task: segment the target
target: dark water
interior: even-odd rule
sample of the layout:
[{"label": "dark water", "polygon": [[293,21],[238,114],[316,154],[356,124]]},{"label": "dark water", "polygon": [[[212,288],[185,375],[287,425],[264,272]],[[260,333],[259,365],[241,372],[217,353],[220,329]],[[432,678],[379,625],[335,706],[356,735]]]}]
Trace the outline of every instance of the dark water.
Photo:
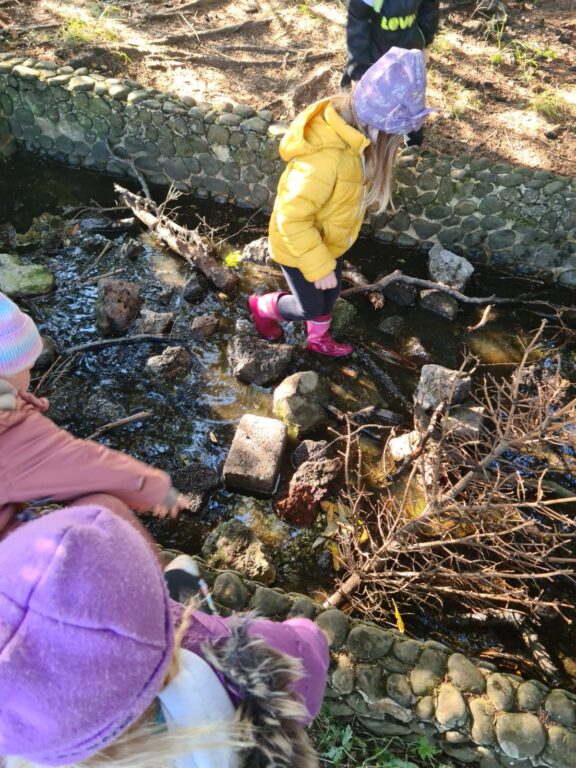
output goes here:
[{"label": "dark water", "polygon": [[[282,280],[276,273],[240,263],[241,291],[233,298],[210,292],[201,303],[190,305],[181,300],[181,291],[191,273],[184,262],[159,246],[150,234],[139,227],[129,234],[144,244],[144,253],[133,261],[118,256],[124,236],[84,235],[71,224],[79,209],[97,203],[105,208],[116,204],[112,178],[82,171],[74,171],[16,156],[0,169],[0,223],[11,222],[20,236],[27,232],[28,244],[17,248],[24,261],[46,264],[56,275],[57,289],[52,295],[25,302],[43,332],[55,340],[59,351],[101,338],[94,326],[95,277],[119,269],[113,276],[138,281],[146,307],[158,311],[173,311],[176,316],[172,337],[186,339],[195,355],[194,371],[184,379],[166,386],[151,382],[142,371],[148,358],[163,348],[148,344],[112,346],[77,355],[69,366],[47,381],[53,419],[80,436],[88,436],[101,425],[140,411],[152,411],[150,418],[107,433],[101,441],[167,470],[176,471],[197,460],[220,473],[239,418],[246,412],[271,416],[271,390],[239,383],[231,374],[225,348],[238,320],[247,317],[246,300],[257,284],[278,288]],[[334,404],[345,412],[376,404],[401,412],[406,406],[368,367],[368,363],[384,372],[407,400],[411,399],[419,372],[383,362],[369,349],[372,343],[404,354],[407,337],[417,338],[435,363],[457,368],[468,351],[478,357],[480,368],[505,373],[522,355],[522,348],[540,323],[541,316],[520,307],[495,308],[487,325],[473,332],[466,330],[480,320],[484,307],[464,306],[454,323],[416,307],[401,307],[391,302],[378,315],[361,296],[353,298],[359,317],[347,335],[363,351],[348,361],[331,361],[300,353],[293,370],[314,369],[328,375]],[[323,525],[309,531],[290,528],[275,517],[270,502],[221,491],[214,493],[206,511],[197,519],[185,514],[176,522],[145,521],[162,544],[197,553],[207,532],[223,519],[234,516],[250,524],[274,551],[281,587],[297,590],[329,589],[333,576],[330,554],[309,548]],[[266,233],[265,217],[180,197],[176,204],[180,222],[193,226],[203,220],[233,250]],[[427,277],[425,255],[360,239],[348,256],[370,278],[397,268],[414,276]],[[569,292],[551,292],[532,282],[478,269],[467,289],[468,295],[514,296],[531,290],[561,304],[574,303]],[[205,341],[192,340],[189,331],[191,318],[213,312],[221,319],[217,335]],[[401,338],[387,336],[377,329],[385,315],[401,315],[407,324]],[[470,651],[497,641],[492,635],[468,633],[450,639]],[[368,438],[362,442],[365,454],[379,460],[382,446]],[[576,353],[564,350],[567,371],[576,381]],[[287,340],[296,344],[304,340],[301,327],[288,327]],[[433,635],[441,637],[444,629],[436,624],[428,624]],[[163,200],[165,190],[152,190],[153,198]],[[47,223],[43,233],[36,217]],[[102,255],[108,240],[112,246]],[[550,333],[551,351],[555,343]]]}]

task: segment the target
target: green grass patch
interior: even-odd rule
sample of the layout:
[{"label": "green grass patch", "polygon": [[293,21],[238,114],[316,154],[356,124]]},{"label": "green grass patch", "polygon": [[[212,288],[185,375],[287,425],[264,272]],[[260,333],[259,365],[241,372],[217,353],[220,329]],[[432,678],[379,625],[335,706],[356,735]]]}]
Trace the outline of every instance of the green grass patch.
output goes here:
[{"label": "green grass patch", "polygon": [[545,90],[538,94],[535,94],[531,102],[531,106],[534,111],[546,117],[557,121],[565,119],[570,116],[570,110],[569,106],[562,96],[554,89],[550,88]]},{"label": "green grass patch", "polygon": [[325,704],[320,715],[311,727],[311,737],[319,753],[321,765],[336,768],[447,768],[442,761],[440,750],[424,736],[410,740],[405,737],[395,737],[389,738],[372,736],[354,727],[348,720],[332,717],[329,704]]}]

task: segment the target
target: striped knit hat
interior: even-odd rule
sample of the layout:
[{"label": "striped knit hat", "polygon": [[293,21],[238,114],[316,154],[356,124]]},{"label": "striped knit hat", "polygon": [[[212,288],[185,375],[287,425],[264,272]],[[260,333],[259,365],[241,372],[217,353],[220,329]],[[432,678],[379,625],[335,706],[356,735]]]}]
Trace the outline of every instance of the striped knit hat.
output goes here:
[{"label": "striped knit hat", "polygon": [[33,367],[43,348],[41,337],[32,319],[20,310],[17,305],[4,294],[0,292],[0,376],[11,376]]}]

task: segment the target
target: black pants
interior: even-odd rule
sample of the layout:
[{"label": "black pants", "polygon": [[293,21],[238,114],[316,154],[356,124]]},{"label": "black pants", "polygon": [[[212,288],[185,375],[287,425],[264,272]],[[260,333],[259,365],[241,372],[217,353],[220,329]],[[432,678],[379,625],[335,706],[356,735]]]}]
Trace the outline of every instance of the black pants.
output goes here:
[{"label": "black pants", "polygon": [[287,320],[313,320],[318,317],[330,314],[341,291],[341,279],[343,267],[343,257],[336,259],[336,267],[337,287],[326,290],[320,290],[315,287],[313,282],[306,281],[301,271],[297,268],[281,266],[291,293],[283,296],[279,299],[277,307],[280,314]]}]

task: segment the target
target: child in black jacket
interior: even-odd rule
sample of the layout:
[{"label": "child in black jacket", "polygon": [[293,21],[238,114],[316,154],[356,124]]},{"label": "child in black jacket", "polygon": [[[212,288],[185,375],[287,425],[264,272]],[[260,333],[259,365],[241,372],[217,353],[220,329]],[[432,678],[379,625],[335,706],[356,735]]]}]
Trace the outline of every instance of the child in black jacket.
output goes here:
[{"label": "child in black jacket", "polygon": [[[347,88],[352,82],[360,79],[365,72],[393,46],[408,49],[416,48],[423,50],[431,44],[438,29],[439,17],[439,0],[347,0],[347,27],[346,31],[348,56],[346,68],[341,83],[342,87]],[[419,131],[409,134],[408,144],[422,144],[423,132],[421,128]]]}]

